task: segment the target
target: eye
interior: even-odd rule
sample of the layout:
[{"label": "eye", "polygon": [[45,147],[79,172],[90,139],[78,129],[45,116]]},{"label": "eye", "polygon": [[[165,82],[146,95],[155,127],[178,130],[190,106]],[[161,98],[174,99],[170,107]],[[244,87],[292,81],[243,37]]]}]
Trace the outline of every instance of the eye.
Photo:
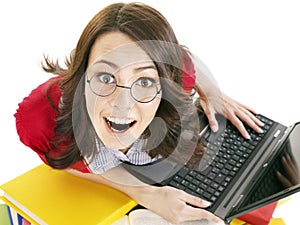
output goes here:
[{"label": "eye", "polygon": [[102,83],[107,84],[115,83],[115,78],[112,74],[106,73],[99,73],[97,74],[96,75],[97,81]]},{"label": "eye", "polygon": [[152,87],[156,84],[155,80],[151,78],[147,78],[143,77],[144,78],[140,78],[134,83],[137,85],[141,87],[146,88]]}]

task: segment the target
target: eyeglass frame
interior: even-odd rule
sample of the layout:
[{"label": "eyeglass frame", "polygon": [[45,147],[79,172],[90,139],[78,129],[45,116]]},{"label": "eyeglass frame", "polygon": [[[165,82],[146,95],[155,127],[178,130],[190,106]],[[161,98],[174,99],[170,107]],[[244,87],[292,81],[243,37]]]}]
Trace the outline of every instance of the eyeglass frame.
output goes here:
[{"label": "eyeglass frame", "polygon": [[[148,103],[154,100],[159,93],[160,93],[162,89],[160,89],[158,90],[157,84],[156,87],[157,90],[155,95],[151,100],[143,102],[144,101],[140,101],[135,98],[132,93],[132,87],[133,85],[136,81],[133,82],[130,87],[121,85],[118,85],[116,81],[115,84],[115,86],[113,90],[110,94],[105,95],[101,95],[94,91],[92,87],[91,86],[91,81],[96,75],[95,73],[89,80],[88,76],[86,82],[88,83],[91,90],[94,94],[101,97],[105,97],[109,96],[114,93],[117,88],[117,87],[126,89],[130,89],[130,94],[132,98],[136,101],[140,103]],[[188,95],[191,97],[193,97],[197,91],[196,91],[195,87],[189,86],[184,88],[190,88],[192,89],[190,94]]]},{"label": "eyeglass frame", "polygon": [[115,84],[114,88],[112,92],[106,95],[101,95],[94,91],[92,87],[91,88],[91,83],[92,79],[97,75],[95,73],[89,80],[88,76],[86,82],[88,83],[91,90],[94,94],[101,97],[105,97],[109,96],[113,94],[117,88],[117,87],[126,89],[130,89],[130,94],[132,98],[136,101],[140,103],[148,103],[154,100],[161,91],[161,89],[158,89],[158,85],[155,85],[156,91],[155,96],[151,99],[147,101],[140,101],[137,99],[136,99],[132,93],[132,87],[135,83],[137,80],[132,83],[131,86],[128,86],[118,85],[116,81]]}]

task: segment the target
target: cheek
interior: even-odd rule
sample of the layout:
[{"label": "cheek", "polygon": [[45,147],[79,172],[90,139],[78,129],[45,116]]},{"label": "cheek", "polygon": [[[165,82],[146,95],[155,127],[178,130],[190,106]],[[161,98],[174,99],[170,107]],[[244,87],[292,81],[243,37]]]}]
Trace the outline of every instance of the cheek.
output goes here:
[{"label": "cheek", "polygon": [[102,97],[100,100],[100,97],[95,95],[92,93],[86,92],[86,105],[88,113],[90,118],[93,123],[98,122],[99,118],[99,115],[101,111],[103,111],[104,108],[107,103]]},{"label": "cheek", "polygon": [[146,128],[150,123],[153,119],[156,114],[158,108],[160,103],[160,99],[155,99],[157,100],[152,100],[154,101],[148,104],[142,105],[142,106],[139,111],[142,118],[142,122],[145,127]]}]

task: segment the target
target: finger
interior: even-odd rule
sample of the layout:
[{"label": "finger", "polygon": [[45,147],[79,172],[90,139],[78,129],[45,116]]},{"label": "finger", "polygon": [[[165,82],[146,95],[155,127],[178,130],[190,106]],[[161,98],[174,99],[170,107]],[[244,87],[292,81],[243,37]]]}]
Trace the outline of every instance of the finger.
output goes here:
[{"label": "finger", "polygon": [[242,108],[243,110],[252,121],[257,125],[261,127],[264,126],[264,123],[255,116],[257,113],[253,113],[253,112],[246,108]]},{"label": "finger", "polygon": [[283,156],[282,158],[282,162],[283,166],[284,167],[286,172],[287,172],[288,176],[291,177],[293,176],[295,170],[292,169],[294,169],[290,161],[290,157],[289,159],[287,154],[287,157]]},{"label": "finger", "polygon": [[208,117],[209,125],[211,129],[213,132],[217,132],[219,128],[218,121],[217,122],[214,112],[212,115],[211,113]]},{"label": "finger", "polygon": [[279,180],[283,185],[283,186],[287,188],[292,186],[291,182],[278,171],[276,173],[277,177]]},{"label": "finger", "polygon": [[292,155],[287,154],[286,157],[287,164],[291,167],[294,172],[297,171],[298,171],[297,164],[294,158],[295,157],[290,156]]},{"label": "finger", "polygon": [[227,113],[227,117],[230,121],[238,130],[242,135],[244,138],[249,139],[251,138],[245,127],[241,121],[235,114],[231,112],[232,113]]},{"label": "finger", "polygon": [[[226,108],[232,110],[234,114],[236,114],[240,117],[241,117],[241,113],[245,113],[245,116],[248,116],[250,120],[246,119],[245,122],[250,121],[252,120],[255,124],[259,126],[263,126],[264,124],[255,116],[257,113],[254,109],[246,105],[240,103],[240,102],[233,100],[229,97],[225,95],[225,99],[229,99],[228,102],[230,106],[230,107]],[[258,129],[256,128],[254,124],[254,128]],[[251,121],[250,123],[252,123]]]},{"label": "finger", "polygon": [[215,114],[216,113],[213,107],[208,103],[202,100],[201,102],[202,102],[201,104],[204,112],[207,117],[209,124],[209,125],[213,132],[217,132],[218,130],[218,123],[216,119]]},{"label": "finger", "polygon": [[292,160],[290,156],[288,155],[285,156],[287,157],[283,156],[282,159],[282,163],[288,175],[289,181],[290,179],[291,184],[297,184],[299,179],[298,173],[298,169],[295,166],[295,165]]},{"label": "finger", "polygon": [[258,133],[263,133],[263,131],[260,126],[264,124],[257,119],[253,114],[248,111],[247,111],[244,109],[240,109],[236,114],[239,119],[250,127],[255,131]]},{"label": "finger", "polygon": [[212,221],[218,224],[219,225],[224,224],[223,220],[216,216],[212,213],[204,209],[196,208],[191,206],[187,206],[185,210],[183,211],[184,215],[184,217],[189,219],[190,220],[199,220],[206,219],[210,221]]},{"label": "finger", "polygon": [[211,203],[210,202],[182,191],[180,192],[182,193],[178,194],[178,195],[182,201],[183,201],[187,204],[181,212],[184,219],[185,218],[191,220],[196,220],[207,219],[213,221],[217,223],[224,224],[224,222],[219,218],[210,212],[203,209],[201,208],[205,208],[211,205]]},{"label": "finger", "polygon": [[211,204],[210,202],[195,196],[187,193],[183,191],[183,195],[181,196],[181,200],[182,200],[187,203],[196,207],[205,208],[210,206]]}]

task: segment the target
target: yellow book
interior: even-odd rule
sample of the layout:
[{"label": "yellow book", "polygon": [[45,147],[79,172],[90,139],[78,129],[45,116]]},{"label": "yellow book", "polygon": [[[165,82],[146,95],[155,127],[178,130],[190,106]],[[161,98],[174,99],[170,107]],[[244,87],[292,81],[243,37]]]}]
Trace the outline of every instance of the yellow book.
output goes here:
[{"label": "yellow book", "polygon": [[2,200],[15,210],[32,224],[39,225],[37,224],[60,225],[64,224],[81,225],[109,225],[124,215],[137,204],[137,203],[123,193],[109,187],[86,180],[69,174],[65,171],[59,170],[55,170],[46,165],[42,164],[0,186],[3,192]]},{"label": "yellow book", "polygon": [[250,224],[249,224],[237,218],[236,218],[232,220],[229,225],[252,225]]}]

